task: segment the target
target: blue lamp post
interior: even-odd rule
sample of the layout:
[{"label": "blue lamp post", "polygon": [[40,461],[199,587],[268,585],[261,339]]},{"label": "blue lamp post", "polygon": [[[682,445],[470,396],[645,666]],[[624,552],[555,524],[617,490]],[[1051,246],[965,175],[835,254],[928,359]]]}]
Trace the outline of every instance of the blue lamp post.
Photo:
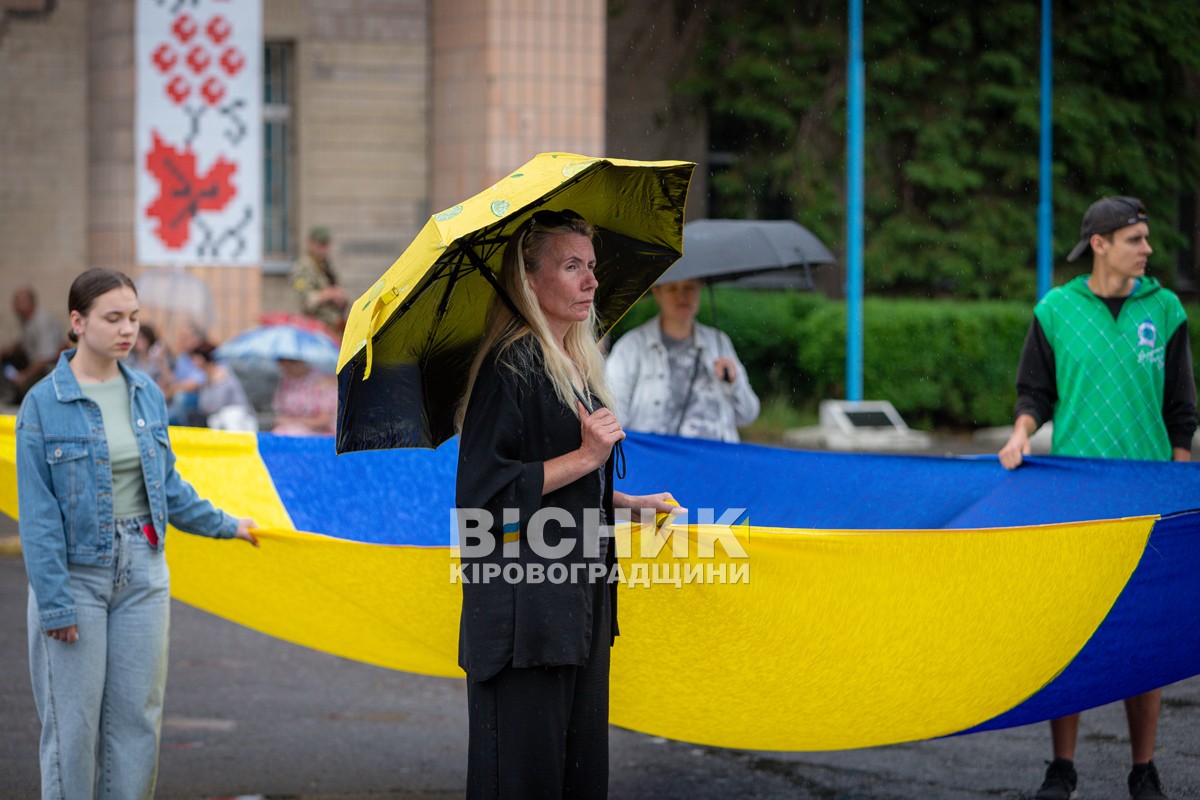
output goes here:
[{"label": "blue lamp post", "polygon": [[863,175],[865,68],[862,51],[862,35],[863,19],[862,0],[849,0],[849,54],[847,102],[848,110],[847,195],[847,239],[846,244],[847,298],[846,400],[860,402],[863,398],[863,320],[862,313],[863,291]]}]

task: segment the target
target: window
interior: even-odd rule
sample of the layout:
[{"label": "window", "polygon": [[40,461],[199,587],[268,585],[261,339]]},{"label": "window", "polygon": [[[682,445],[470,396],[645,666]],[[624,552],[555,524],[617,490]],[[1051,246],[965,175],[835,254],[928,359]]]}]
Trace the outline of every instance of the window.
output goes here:
[{"label": "window", "polygon": [[287,273],[296,254],[294,175],[295,134],[293,109],[294,95],[294,48],[290,42],[266,42],[264,54],[263,122],[263,182],[264,192],[263,215],[263,272],[269,274]]}]

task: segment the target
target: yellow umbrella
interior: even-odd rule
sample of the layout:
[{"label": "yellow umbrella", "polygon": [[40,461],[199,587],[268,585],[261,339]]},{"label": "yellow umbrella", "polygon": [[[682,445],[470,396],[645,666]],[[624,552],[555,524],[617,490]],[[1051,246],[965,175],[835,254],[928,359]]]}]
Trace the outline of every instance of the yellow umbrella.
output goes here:
[{"label": "yellow umbrella", "polygon": [[572,209],[597,228],[596,307],[606,332],[681,254],[684,207],[694,163],[674,161],[644,162],[547,152],[539,155],[485,191],[432,217],[396,262],[350,309],[339,358],[338,452],[395,447],[435,447],[453,435],[453,413],[465,387],[469,367],[484,330],[488,308],[495,296],[504,247],[512,234],[535,211]]}]

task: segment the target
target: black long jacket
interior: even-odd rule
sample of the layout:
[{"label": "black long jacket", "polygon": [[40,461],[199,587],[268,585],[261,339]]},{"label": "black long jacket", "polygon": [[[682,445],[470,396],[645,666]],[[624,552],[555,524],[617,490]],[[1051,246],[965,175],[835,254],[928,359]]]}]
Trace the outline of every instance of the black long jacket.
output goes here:
[{"label": "black long jacket", "polygon": [[[518,668],[553,665],[585,665],[590,654],[593,609],[600,596],[594,584],[605,580],[588,567],[600,559],[585,554],[583,530],[586,509],[602,505],[606,520],[613,521],[612,482],[613,458],[600,469],[542,497],[544,462],[581,447],[580,420],[560,401],[545,371],[541,347],[531,334],[509,348],[501,363],[491,354],[482,362],[467,408],[461,436],[456,486],[456,505],[461,509],[486,509],[492,516],[491,532],[497,545],[489,556],[463,558],[463,606],[460,627],[459,663],[472,681],[486,681],[511,661]],[[525,539],[530,518],[542,508],[563,508],[574,522],[574,529],[550,519],[544,526],[544,541],[553,548],[565,537],[575,540],[572,548],[561,558],[548,558],[535,552]],[[473,563],[481,568],[487,563],[503,566],[516,563],[521,566],[522,580],[510,581],[503,575],[471,582]],[[506,531],[504,509],[510,509],[509,538],[518,540],[517,555],[508,559],[500,545]],[[613,636],[616,632],[616,582],[608,586]],[[603,564],[609,570],[615,560],[615,548],[610,541]],[[539,564],[543,580],[530,580],[530,565]],[[564,576],[568,579],[556,583],[547,575]]]}]

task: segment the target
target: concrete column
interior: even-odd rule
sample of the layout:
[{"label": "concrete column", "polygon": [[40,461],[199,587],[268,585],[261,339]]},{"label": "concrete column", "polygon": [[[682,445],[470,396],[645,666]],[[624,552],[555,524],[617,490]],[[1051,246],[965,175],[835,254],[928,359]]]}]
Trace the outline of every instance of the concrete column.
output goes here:
[{"label": "concrete column", "polygon": [[540,152],[562,151],[602,157],[605,153],[605,99],[607,3],[603,0],[576,0],[570,3],[545,3],[526,0],[463,0],[453,3],[431,3],[432,77],[431,211],[436,212],[486,188]]},{"label": "concrete column", "polygon": [[87,56],[87,241],[88,267],[106,267],[130,271],[135,262],[134,225],[135,201],[135,157],[134,134],[135,96],[134,36],[136,0],[91,0],[88,6]]}]

